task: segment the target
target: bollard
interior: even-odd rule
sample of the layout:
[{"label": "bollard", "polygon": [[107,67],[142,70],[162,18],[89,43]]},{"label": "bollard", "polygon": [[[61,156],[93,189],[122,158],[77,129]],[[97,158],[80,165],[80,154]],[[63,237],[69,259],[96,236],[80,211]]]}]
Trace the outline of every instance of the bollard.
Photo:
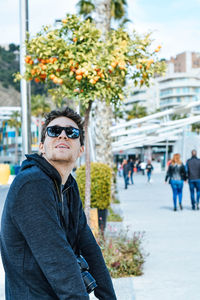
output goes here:
[{"label": "bollard", "polygon": [[10,168],[8,164],[0,164],[0,184],[4,185],[8,184],[8,182],[10,174]]},{"label": "bollard", "polygon": [[90,211],[90,226],[93,233],[96,238],[97,238],[98,234],[98,213],[97,208],[91,208]]}]

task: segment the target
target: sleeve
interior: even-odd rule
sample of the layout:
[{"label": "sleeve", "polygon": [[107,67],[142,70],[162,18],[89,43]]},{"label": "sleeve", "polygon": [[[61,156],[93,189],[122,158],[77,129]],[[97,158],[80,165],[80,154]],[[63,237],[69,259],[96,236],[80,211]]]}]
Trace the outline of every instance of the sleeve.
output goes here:
[{"label": "sleeve", "polygon": [[89,271],[95,279],[97,284],[97,288],[95,288],[94,293],[96,297],[100,300],[117,300],[114,290],[111,278],[105,263],[101,250],[94,237],[92,232],[87,224],[85,214],[81,208],[80,220],[79,235],[79,246],[82,254],[88,263],[89,267]]},{"label": "sleeve", "polygon": [[169,166],[165,177],[165,182],[169,181],[168,180],[169,177],[170,179],[170,174],[171,166]]},{"label": "sleeve", "polygon": [[37,262],[53,290],[60,300],[64,300],[68,299],[72,300],[79,299],[90,300],[86,290],[76,258],[72,249],[68,242],[64,231],[60,225],[60,221],[57,212],[54,190],[46,180],[39,180],[24,184],[17,196],[17,200],[13,208],[13,220],[23,235]]},{"label": "sleeve", "polygon": [[189,175],[188,172],[189,174],[188,162],[187,160],[185,167],[186,177],[186,181],[189,177]]},{"label": "sleeve", "polygon": [[183,164],[182,166],[182,177],[184,181],[187,179],[185,166]]}]

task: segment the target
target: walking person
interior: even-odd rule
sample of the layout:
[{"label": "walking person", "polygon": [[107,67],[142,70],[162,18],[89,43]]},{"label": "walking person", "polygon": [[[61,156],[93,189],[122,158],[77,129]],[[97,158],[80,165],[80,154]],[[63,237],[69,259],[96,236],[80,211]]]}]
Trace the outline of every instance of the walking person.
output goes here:
[{"label": "walking person", "polygon": [[122,163],[123,171],[123,175],[124,179],[125,189],[126,189],[128,188],[129,180],[131,172],[129,164],[125,158]]},{"label": "walking person", "polygon": [[132,157],[129,162],[130,172],[130,176],[131,184],[134,184],[133,178],[134,168],[134,163]]},{"label": "walking person", "polygon": [[142,172],[142,175],[145,175],[146,164],[143,160],[140,164],[140,168]]},{"label": "walking person", "polygon": [[171,163],[168,168],[165,179],[165,181],[166,183],[169,178],[169,182],[171,186],[173,194],[173,197],[174,211],[177,211],[177,196],[179,201],[179,206],[181,210],[183,209],[182,202],[182,197],[183,183],[186,179],[186,171],[184,166],[180,159],[180,155],[181,154],[177,153],[173,155],[173,157]]},{"label": "walking person", "polygon": [[[26,155],[27,159],[22,164],[21,170],[14,180],[9,190],[2,215],[1,232],[1,253],[5,273],[6,300],[73,300],[77,299],[89,300],[89,294],[92,286],[97,299],[117,300],[110,276],[105,264],[101,251],[87,223],[86,217],[82,207],[77,184],[71,173],[78,157],[82,155],[84,148],[83,122],[79,115],[68,107],[61,111],[52,111],[47,115],[42,129],[41,142],[39,146],[40,154]],[[85,271],[88,263],[90,274]],[[89,277],[91,273],[94,278]]]},{"label": "walking person", "polygon": [[[195,207],[198,211],[199,209],[200,190],[200,159],[198,158],[197,157],[197,152],[196,150],[192,150],[191,155],[192,155],[190,159],[186,161],[186,168],[187,176],[190,192],[191,201],[192,209],[195,210]],[[195,195],[195,190],[196,192],[196,198]]]},{"label": "walking person", "polygon": [[151,160],[148,160],[146,167],[147,177],[147,182],[150,183],[151,179],[151,177],[153,169],[154,169],[152,163],[151,165]]}]

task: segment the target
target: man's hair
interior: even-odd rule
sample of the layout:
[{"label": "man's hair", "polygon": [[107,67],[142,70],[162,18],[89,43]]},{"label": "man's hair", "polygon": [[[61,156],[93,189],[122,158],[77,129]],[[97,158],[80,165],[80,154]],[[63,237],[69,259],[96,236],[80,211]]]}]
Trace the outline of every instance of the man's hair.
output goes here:
[{"label": "man's hair", "polygon": [[197,152],[194,148],[191,152],[192,156],[197,156]]},{"label": "man's hair", "polygon": [[81,146],[84,145],[84,133],[83,126],[84,124],[80,115],[70,108],[68,107],[67,107],[63,110],[54,110],[47,114],[46,113],[45,120],[45,121],[42,127],[41,134],[41,143],[44,143],[46,131],[46,129],[51,121],[57,118],[62,117],[66,117],[74,121],[77,125],[80,131],[80,142]]}]

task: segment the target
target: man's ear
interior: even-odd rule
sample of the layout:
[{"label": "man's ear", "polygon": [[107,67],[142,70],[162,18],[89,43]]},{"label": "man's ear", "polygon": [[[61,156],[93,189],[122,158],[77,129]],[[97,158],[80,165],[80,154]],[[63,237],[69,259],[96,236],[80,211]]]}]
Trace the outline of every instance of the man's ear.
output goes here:
[{"label": "man's ear", "polygon": [[44,145],[41,141],[39,145],[39,150],[41,154],[45,154],[44,147]]},{"label": "man's ear", "polygon": [[78,157],[79,157],[83,154],[84,150],[84,146],[83,144],[80,148]]}]

